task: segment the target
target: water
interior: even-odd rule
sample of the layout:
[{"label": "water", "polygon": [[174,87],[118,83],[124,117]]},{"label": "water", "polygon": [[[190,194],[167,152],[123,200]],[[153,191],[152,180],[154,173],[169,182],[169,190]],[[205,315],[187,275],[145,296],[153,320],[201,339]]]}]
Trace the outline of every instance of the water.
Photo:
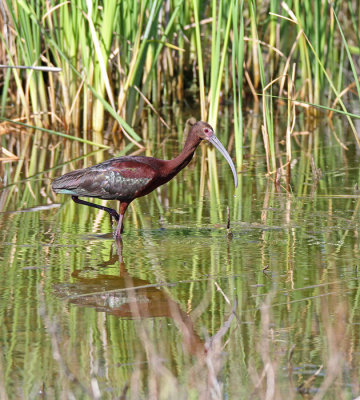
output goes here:
[{"label": "water", "polygon": [[[260,156],[247,160],[238,191],[234,191],[231,173],[226,163],[219,159],[220,205],[207,193],[202,200],[197,193],[200,157],[167,186],[145,198],[134,201],[125,218],[125,232],[121,246],[113,241],[108,215],[74,203],[67,197],[53,197],[46,174],[1,192],[0,237],[0,388],[10,398],[185,398],[301,398],[305,395],[333,398],[354,398],[360,394],[359,373],[360,354],[359,329],[359,252],[360,194],[356,187],[359,183],[360,171],[355,150],[340,156],[337,145],[326,141],[318,148],[316,164],[322,171],[322,179],[316,180],[312,174],[310,160],[298,151],[293,169],[292,190],[278,189],[264,174],[264,163]],[[231,234],[226,230],[226,209],[230,206]]]}]

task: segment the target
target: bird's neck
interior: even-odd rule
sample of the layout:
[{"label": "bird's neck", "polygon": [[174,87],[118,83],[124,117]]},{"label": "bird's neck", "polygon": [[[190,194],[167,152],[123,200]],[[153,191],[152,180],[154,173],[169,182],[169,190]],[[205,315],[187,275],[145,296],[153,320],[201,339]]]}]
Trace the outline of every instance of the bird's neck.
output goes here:
[{"label": "bird's neck", "polygon": [[190,131],[186,141],[183,149],[178,156],[171,160],[167,161],[167,169],[169,174],[170,172],[173,177],[184,168],[186,167],[191,160],[197,148],[201,141],[201,139],[196,135],[192,135]]}]

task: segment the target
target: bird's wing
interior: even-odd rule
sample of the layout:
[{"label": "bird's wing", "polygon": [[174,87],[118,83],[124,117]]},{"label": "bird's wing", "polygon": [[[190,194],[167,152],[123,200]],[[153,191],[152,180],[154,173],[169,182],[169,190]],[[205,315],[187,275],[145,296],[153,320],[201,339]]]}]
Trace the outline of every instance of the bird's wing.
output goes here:
[{"label": "bird's wing", "polygon": [[156,168],[135,160],[126,160],[120,158],[107,161],[88,168],[70,172],[54,180],[52,184],[53,190],[58,193],[69,194],[81,197],[95,197],[103,199],[117,199],[122,200],[135,198],[139,192],[143,191],[156,175]]}]

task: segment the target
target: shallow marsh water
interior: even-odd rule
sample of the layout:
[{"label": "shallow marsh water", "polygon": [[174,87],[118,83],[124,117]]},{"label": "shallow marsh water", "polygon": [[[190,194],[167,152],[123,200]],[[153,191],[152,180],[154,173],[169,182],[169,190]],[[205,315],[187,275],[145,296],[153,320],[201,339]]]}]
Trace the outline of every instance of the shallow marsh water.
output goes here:
[{"label": "shallow marsh water", "polygon": [[[1,393],[11,398],[201,398],[354,398],[360,395],[360,342],[359,275],[360,171],[357,152],[353,147],[346,153],[328,136],[319,146],[315,163],[322,172],[321,180],[311,173],[311,157],[299,151],[294,163],[291,192],[287,192],[264,176],[264,162],[260,154],[247,160],[236,192],[233,187],[231,172],[225,162],[218,157],[220,181],[220,204],[211,200],[207,191],[203,200],[198,195],[200,152],[191,166],[158,192],[134,202],[126,214],[123,242],[117,245],[112,238],[109,217],[101,212],[74,203],[67,197],[56,197],[50,192],[48,182],[37,178],[1,191],[0,238],[0,381]],[[226,207],[230,207],[231,235],[226,229]],[[82,160],[71,167],[82,167]]]}]

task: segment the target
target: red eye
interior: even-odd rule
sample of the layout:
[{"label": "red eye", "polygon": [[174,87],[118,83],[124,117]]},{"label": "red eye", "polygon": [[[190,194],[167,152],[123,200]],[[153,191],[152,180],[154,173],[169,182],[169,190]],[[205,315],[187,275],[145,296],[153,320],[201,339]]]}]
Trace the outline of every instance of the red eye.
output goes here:
[{"label": "red eye", "polygon": [[208,133],[211,131],[207,128],[205,128],[204,131],[204,133]]}]

